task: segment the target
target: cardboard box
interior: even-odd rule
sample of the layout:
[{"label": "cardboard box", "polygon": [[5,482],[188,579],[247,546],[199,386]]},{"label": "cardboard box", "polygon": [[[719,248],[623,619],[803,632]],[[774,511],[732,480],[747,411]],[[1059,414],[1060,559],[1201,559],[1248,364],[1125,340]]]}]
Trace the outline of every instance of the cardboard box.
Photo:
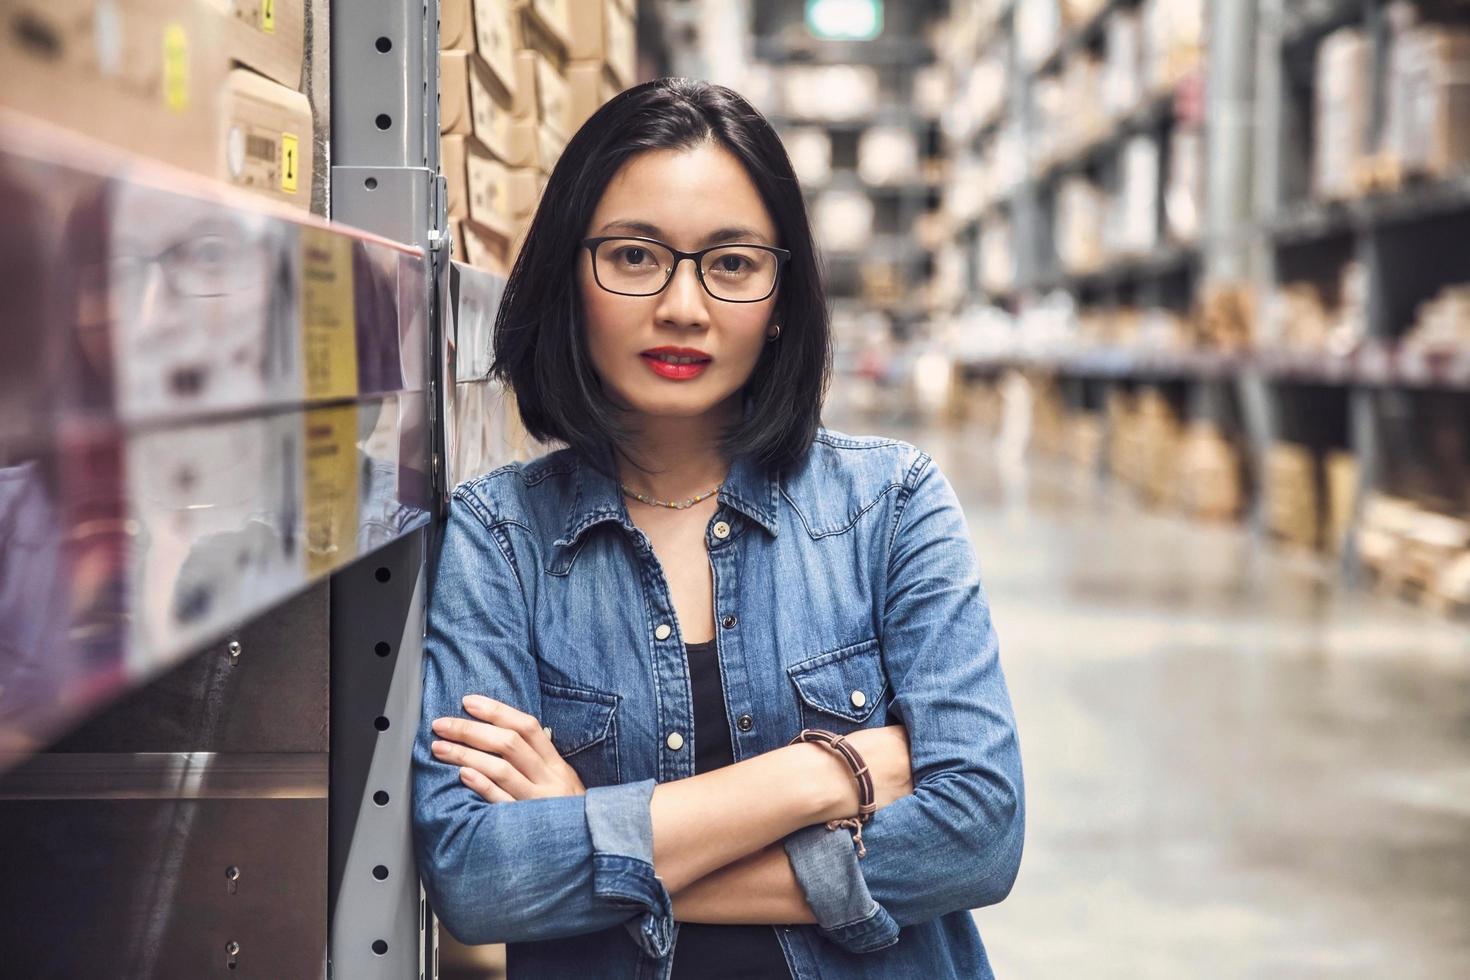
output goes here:
[{"label": "cardboard box", "polygon": [[472,145],[466,156],[468,191],[468,211],[470,219],[489,231],[508,239],[514,235],[515,228],[511,215],[509,175],[506,166]]},{"label": "cardboard box", "polygon": [[231,70],[221,97],[221,117],[225,126],[220,176],[233,184],[309,210],[311,194],[313,152],[311,107],[307,96],[244,69]]},{"label": "cardboard box", "polygon": [[515,64],[515,55],[519,42],[519,33],[516,29],[516,17],[509,0],[473,0],[475,47],[492,74],[509,95],[515,96],[517,87]]},{"label": "cardboard box", "polygon": [[253,69],[279,83],[294,89],[300,89],[305,44],[304,0],[211,0],[226,24],[223,36],[228,58],[235,64]]},{"label": "cardboard box", "polygon": [[523,50],[516,53],[516,74],[517,78],[514,102],[514,115],[517,120],[540,121],[562,136],[570,136],[570,94],[567,82],[547,58],[538,52]]},{"label": "cardboard box", "polygon": [[571,63],[568,67],[566,83],[568,94],[568,124],[570,133],[574,134],[586,121],[599,108],[621,90],[612,78],[601,61],[582,61]]},{"label": "cardboard box", "polygon": [[1393,42],[1388,93],[1387,149],[1404,171],[1440,179],[1452,175],[1470,161],[1470,31],[1433,25],[1403,31]]},{"label": "cardboard box", "polygon": [[476,46],[476,27],[472,0],[439,0],[439,46],[441,51],[474,51]]},{"label": "cardboard box", "polygon": [[507,171],[507,197],[509,214],[513,223],[518,230],[523,229],[534,216],[547,183],[547,176],[539,171],[521,168]]},{"label": "cardboard box", "polygon": [[518,48],[537,50],[559,63],[566,60],[571,41],[571,17],[570,0],[512,0],[519,22],[520,36]]},{"label": "cardboard box", "polygon": [[1370,104],[1369,87],[1372,76],[1369,45],[1364,33],[1356,28],[1343,28],[1328,36],[1320,46],[1316,71],[1316,154],[1313,161],[1312,190],[1318,199],[1335,200],[1352,196],[1355,188],[1354,179],[1364,155]]},{"label": "cardboard box", "polygon": [[616,0],[571,0],[570,41],[568,52],[571,60],[598,60],[604,62],[618,85],[623,88],[631,84],[636,70],[636,35],[633,15],[621,8]]},{"label": "cardboard box", "polygon": [[505,166],[494,158],[470,136],[451,135],[443,138],[441,145],[441,164],[448,188],[448,215],[452,219],[461,221],[471,219],[487,229],[509,240],[514,231],[509,210],[509,183]]},{"label": "cardboard box", "polygon": [[477,226],[473,221],[451,222],[451,233],[453,237],[455,258],[477,268],[503,276],[509,275],[509,241],[502,236]]},{"label": "cardboard box", "polygon": [[510,150],[505,162],[514,167],[531,167],[549,175],[566,144],[566,139],[545,125],[526,120],[518,120],[512,124],[508,144]]},{"label": "cardboard box", "polygon": [[[216,102],[226,67],[222,37],[224,23],[207,0],[135,0],[124,7],[100,7],[91,0],[9,0],[5,29],[0,31],[0,62],[4,67],[4,85],[0,85],[0,105],[81,132],[109,144],[201,174],[212,175],[217,171],[220,127]],[[23,22],[25,30],[11,29]]]},{"label": "cardboard box", "polygon": [[440,117],[441,133],[463,135],[474,134],[491,153],[503,159],[508,155],[509,132],[513,120],[509,97],[490,76],[484,65],[476,55],[460,51],[440,52],[441,80]]}]

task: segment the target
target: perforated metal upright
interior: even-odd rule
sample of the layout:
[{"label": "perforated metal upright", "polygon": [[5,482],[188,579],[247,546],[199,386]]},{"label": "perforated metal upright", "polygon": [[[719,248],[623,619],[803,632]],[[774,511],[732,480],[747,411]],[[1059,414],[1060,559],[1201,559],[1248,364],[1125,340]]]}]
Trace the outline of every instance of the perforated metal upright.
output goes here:
[{"label": "perforated metal upright", "polygon": [[[411,845],[409,759],[419,717],[427,567],[433,529],[426,529],[337,574],[331,582],[332,743],[330,782],[330,974],[341,979],[437,977],[437,930],[415,873]],[[439,168],[438,62],[438,0],[332,0],[332,117],[331,218],[423,249],[430,259],[422,271],[431,278],[428,348],[420,352],[429,367],[424,417],[431,434],[431,477],[436,499],[442,495],[445,452],[441,417],[447,352],[442,339],[440,297],[447,295],[448,264],[446,194]]]}]

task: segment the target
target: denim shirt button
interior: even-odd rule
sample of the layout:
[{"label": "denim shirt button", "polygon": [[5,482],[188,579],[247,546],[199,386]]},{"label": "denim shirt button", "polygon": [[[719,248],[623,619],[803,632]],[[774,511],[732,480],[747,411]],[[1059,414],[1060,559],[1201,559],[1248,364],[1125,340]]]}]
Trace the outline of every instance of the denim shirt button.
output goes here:
[{"label": "denim shirt button", "polygon": [[662,641],[668,639],[672,632],[671,627],[667,624],[660,624],[655,627],[654,634],[657,640]]},{"label": "denim shirt button", "polygon": [[866,704],[866,696],[864,692],[860,690],[854,690],[851,695],[851,701],[854,707],[861,708]]},{"label": "denim shirt button", "polygon": [[723,628],[727,629],[732,629],[737,625],[738,621],[734,614],[723,616],[722,623]]},{"label": "denim shirt button", "polygon": [[737,725],[740,731],[747,732],[751,730],[754,724],[752,716],[748,714],[742,714],[737,721]]},{"label": "denim shirt button", "polygon": [[722,540],[728,538],[731,529],[729,524],[723,521],[715,522],[712,530],[715,537]]},{"label": "denim shirt button", "polygon": [[677,732],[672,732],[667,737],[666,744],[669,749],[676,752],[682,749],[684,742],[683,736]]}]

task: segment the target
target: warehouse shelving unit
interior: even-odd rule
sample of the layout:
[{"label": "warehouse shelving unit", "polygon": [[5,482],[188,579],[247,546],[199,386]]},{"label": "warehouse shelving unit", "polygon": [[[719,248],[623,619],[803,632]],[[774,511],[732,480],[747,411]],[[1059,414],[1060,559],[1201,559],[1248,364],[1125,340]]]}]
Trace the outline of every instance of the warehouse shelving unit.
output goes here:
[{"label": "warehouse shelving unit", "polygon": [[312,66],[318,95],[330,64],[330,172],[317,173],[314,200],[330,209],[331,222],[141,159],[16,114],[0,111],[0,272],[9,293],[0,344],[0,528],[5,533],[0,622],[0,831],[7,841],[5,969],[17,976],[437,977],[437,928],[414,871],[410,831],[410,748],[417,731],[428,563],[449,485],[504,461],[502,393],[487,379],[489,338],[503,280],[451,261],[438,156],[437,4],[334,2],[330,45]]},{"label": "warehouse shelving unit", "polygon": [[[1269,530],[1287,505],[1272,499],[1270,474],[1282,443],[1305,446],[1313,453],[1351,458],[1336,479],[1317,471],[1317,491],[1342,493],[1345,474],[1353,478],[1347,518],[1319,542],[1343,582],[1362,582],[1365,565],[1357,548],[1366,512],[1378,495],[1425,499],[1427,507],[1463,517],[1470,511],[1470,485],[1429,478],[1436,468],[1462,474],[1470,458],[1462,423],[1470,404],[1470,345],[1416,342],[1405,335],[1420,306],[1445,286],[1470,281],[1459,260],[1470,211],[1470,171],[1428,180],[1394,173],[1336,201],[1311,195],[1311,171],[1319,151],[1314,116],[1316,60],[1325,40],[1344,27],[1361,27],[1367,46],[1367,145],[1375,146],[1385,124],[1392,21],[1405,10],[1384,0],[1261,1],[1250,4],[1210,3],[1207,60],[1207,157],[1201,233],[1196,241],[1172,242],[1162,236],[1156,249],[1080,273],[1060,269],[1051,218],[1054,182],[1072,172],[1106,175],[1124,140],[1133,133],[1164,134],[1174,122],[1177,92],[1154,95],[1087,144],[1035,167],[955,236],[973,259],[980,228],[1004,215],[1012,223],[1018,256],[1016,282],[1003,290],[969,279],[967,294],[1024,322],[1024,314],[1064,295],[1080,310],[1107,310],[1125,302],[1166,307],[1207,323],[1220,292],[1232,293],[1237,318],[1254,320],[1251,338],[1197,333],[1189,346],[1120,346],[1046,333],[1031,337],[1021,325],[1001,335],[993,326],[960,365],[968,377],[987,381],[1012,368],[1053,380],[1074,411],[1100,416],[1109,391],[1149,387],[1180,407],[1180,421],[1203,419],[1235,427],[1230,437],[1245,448],[1241,484],[1251,490],[1244,515],[1261,531]],[[1037,121],[1028,94],[1038,78],[1058,74],[1071,59],[1107,44],[1107,19],[1139,6],[1138,0],[1105,0],[1092,17],[1064,32],[1055,50],[1018,75],[1013,39],[1015,4],[1001,4],[980,46],[1010,45],[1011,76],[1025,79],[1000,113],[983,120],[972,139],[980,145],[1011,128],[1030,140]],[[1273,328],[1263,301],[1287,284],[1307,281],[1335,296],[1343,268],[1352,261],[1361,268],[1362,335],[1330,346],[1302,347]],[[1412,7],[1461,24],[1470,19],[1464,6],[1423,0]],[[948,312],[964,317],[978,308],[973,299]],[[1254,292],[1254,311],[1239,298]]]}]

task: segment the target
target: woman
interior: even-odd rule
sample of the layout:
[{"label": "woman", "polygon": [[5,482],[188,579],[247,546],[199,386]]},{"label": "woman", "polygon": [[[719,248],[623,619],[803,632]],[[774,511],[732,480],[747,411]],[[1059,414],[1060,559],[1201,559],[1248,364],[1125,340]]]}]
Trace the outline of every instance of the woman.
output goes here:
[{"label": "woman", "polygon": [[[423,724],[414,755],[418,864],[434,908],[449,931],[465,943],[507,942],[511,978],[984,977],[991,973],[969,909],[1001,901],[1019,868],[1024,808],[1015,725],[965,523],[951,488],[927,455],[894,440],[849,438],[819,427],[830,356],[825,294],[799,187],[775,131],[746,101],[723,87],[665,78],[614,97],[576,133],[556,167],[507,285],[496,330],[496,372],[513,388],[528,431],[571,447],[473,480],[455,490],[428,619]],[[838,745],[790,742],[804,727],[844,735],[872,776],[866,788]]]}]

